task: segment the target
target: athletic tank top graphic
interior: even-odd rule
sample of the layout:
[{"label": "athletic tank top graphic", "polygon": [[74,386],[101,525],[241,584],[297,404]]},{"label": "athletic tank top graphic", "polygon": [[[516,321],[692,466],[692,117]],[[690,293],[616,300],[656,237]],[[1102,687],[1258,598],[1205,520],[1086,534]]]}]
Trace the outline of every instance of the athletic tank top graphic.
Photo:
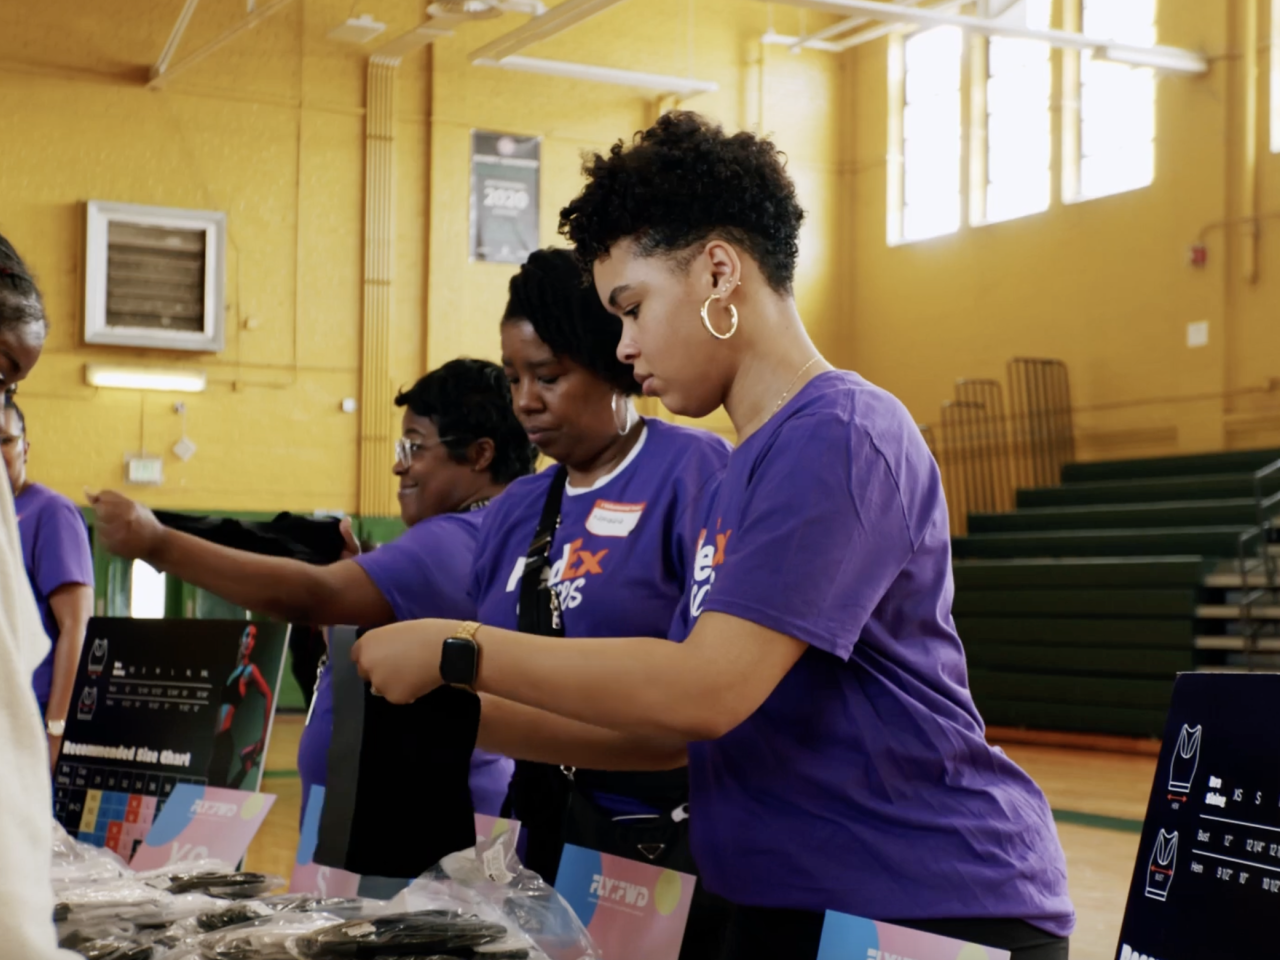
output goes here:
[{"label": "athletic tank top graphic", "polygon": [[91,720],[94,714],[96,708],[98,691],[96,687],[86,687],[82,691],[77,708],[77,717],[81,720]]},{"label": "athletic tank top graphic", "polygon": [[1175,870],[1178,839],[1178,831],[1168,833],[1162,829],[1157,836],[1149,863],[1146,882],[1146,896],[1161,901],[1166,900]]},{"label": "athletic tank top graphic", "polygon": [[1169,790],[1183,793],[1190,791],[1197,770],[1201,743],[1202,727],[1198,725],[1193,728],[1183,724],[1173,753],[1169,778]]},{"label": "athletic tank top graphic", "polygon": [[99,677],[103,671],[106,663],[108,650],[108,641],[104,638],[94,640],[90,652],[87,665],[87,672],[90,677]]},{"label": "athletic tank top graphic", "polygon": [[251,674],[252,666],[242,664],[233,671],[227,682],[223,697],[222,705],[236,707],[243,701],[246,693],[245,686]]}]

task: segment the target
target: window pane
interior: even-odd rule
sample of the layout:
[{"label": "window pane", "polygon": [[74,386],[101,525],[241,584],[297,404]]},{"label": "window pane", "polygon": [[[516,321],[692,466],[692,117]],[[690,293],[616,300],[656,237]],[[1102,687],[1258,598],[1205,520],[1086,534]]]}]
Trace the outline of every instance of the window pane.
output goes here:
[{"label": "window pane", "polygon": [[959,28],[943,27],[917,33],[905,40],[905,106],[903,116],[903,196],[902,239],[917,240],[953,232],[959,227],[961,198],[961,60],[963,37]]},{"label": "window pane", "polygon": [[[1098,197],[1148,186],[1154,179],[1155,103],[1156,92],[1154,72],[1150,69],[1097,60],[1088,52],[1081,54],[1080,127],[1080,194],[1082,198]],[[1083,31],[1090,36],[1149,46],[1156,42],[1156,0],[1083,0]]]},{"label": "window pane", "polygon": [[[993,36],[988,44],[987,119],[987,185],[984,221],[1002,221],[1047,210],[1050,189],[1052,60],[1050,47],[1043,42]],[[1040,29],[1048,28],[1051,5],[1047,0],[1023,0],[1005,14],[1015,23],[1021,17],[1028,27]]]},{"label": "window pane", "polygon": [[137,618],[160,619],[165,616],[166,585],[166,575],[140,560],[135,560],[131,566],[130,617]]}]

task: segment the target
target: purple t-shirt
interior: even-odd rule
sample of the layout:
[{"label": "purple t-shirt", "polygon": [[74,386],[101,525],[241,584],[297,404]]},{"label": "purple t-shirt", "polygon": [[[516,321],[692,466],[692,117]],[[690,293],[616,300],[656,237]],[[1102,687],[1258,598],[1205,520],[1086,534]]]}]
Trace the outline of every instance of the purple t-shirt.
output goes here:
[{"label": "purple t-shirt", "polygon": [[[418,522],[395,540],[355,559],[388,602],[397,621],[431,618],[467,620],[475,619],[475,607],[466,594],[481,518],[494,507],[479,510],[441,515]],[[324,785],[327,754],[332,732],[332,690],[327,666],[317,682],[311,715],[299,747],[298,768],[303,784],[304,804],[312,784]],[[515,765],[505,757],[477,749],[472,757],[470,783],[474,807],[480,813],[498,816]]]},{"label": "purple t-shirt", "polygon": [[43,711],[50,696],[53,672],[54,650],[60,632],[48,597],[59,588],[69,584],[94,586],[93,560],[85,520],[72,501],[42,485],[31,483],[14,499],[26,571],[40,610],[45,630],[51,641],[50,652],[34,673],[33,686]]},{"label": "purple t-shirt", "polygon": [[[550,548],[552,584],[559,594],[566,637],[665,636],[681,596],[702,511],[699,505],[726,464],[730,447],[724,440],[710,433],[648,418],[644,434],[622,464],[587,491],[566,486],[561,509],[561,521]],[[519,593],[525,558],[538,524],[554,469],[515,481],[489,510],[480,534],[470,591],[481,623],[508,629],[517,629]]]},{"label": "purple t-shirt", "polygon": [[689,746],[693,850],[708,890],[740,904],[819,911],[834,910],[882,920],[985,918],[1022,919],[1059,936],[1075,926],[1063,855],[1047,802],[1036,784],[999,750],[985,742],[984,726],[969,694],[964,653],[951,616],[953,594],[948,517],[938,469],[917,427],[900,401],[851,372],[837,371],[814,377],[788,405],[736,449],[709,509],[687,593],[672,625],[672,639],[685,640],[701,612],[721,611],[804,641],[809,647],[761,707],[722,739]]}]

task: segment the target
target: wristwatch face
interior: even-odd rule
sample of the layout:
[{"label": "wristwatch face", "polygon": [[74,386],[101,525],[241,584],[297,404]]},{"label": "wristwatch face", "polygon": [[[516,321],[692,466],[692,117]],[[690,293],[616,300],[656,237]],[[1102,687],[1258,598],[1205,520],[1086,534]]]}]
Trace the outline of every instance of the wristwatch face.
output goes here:
[{"label": "wristwatch face", "polygon": [[442,680],[447,684],[474,687],[478,670],[478,647],[474,640],[458,637],[453,637],[445,639],[442,649],[440,672]]}]

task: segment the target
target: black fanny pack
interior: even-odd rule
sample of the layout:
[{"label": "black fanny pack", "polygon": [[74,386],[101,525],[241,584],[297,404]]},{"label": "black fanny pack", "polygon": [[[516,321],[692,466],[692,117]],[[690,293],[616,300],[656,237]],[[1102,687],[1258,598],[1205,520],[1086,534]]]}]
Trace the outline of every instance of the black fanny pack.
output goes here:
[{"label": "black fanny pack", "polygon": [[[503,813],[521,821],[526,838],[525,864],[554,884],[565,843],[570,843],[606,853],[647,862],[688,873],[696,873],[688,841],[688,781],[686,769],[660,772],[626,772],[582,770],[518,760]],[[564,623],[558,597],[550,582],[551,548],[560,520],[567,473],[562,465],[553,477],[535,535],[527,553],[520,588],[518,627],[521,632],[547,636],[565,636]],[[624,797],[654,811],[636,814],[612,813],[596,800],[604,795]]]}]

